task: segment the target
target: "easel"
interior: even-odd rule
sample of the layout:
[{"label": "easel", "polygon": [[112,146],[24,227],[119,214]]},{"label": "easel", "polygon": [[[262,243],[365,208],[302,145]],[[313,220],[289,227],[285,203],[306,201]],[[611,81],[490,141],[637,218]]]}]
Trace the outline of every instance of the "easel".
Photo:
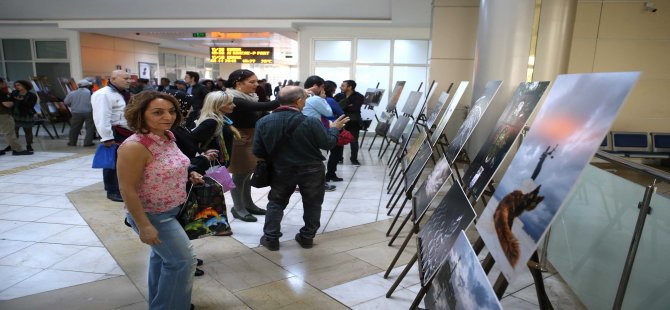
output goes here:
[{"label": "easel", "polygon": [[[367,123],[366,120],[361,120],[361,128],[364,132],[359,145],[359,148],[362,148],[365,137],[368,131],[369,127],[371,123],[371,118]],[[370,110],[374,111],[374,106],[371,105],[367,103],[365,103],[362,108],[362,109],[366,110]],[[378,82],[375,88],[375,89],[379,89],[380,82]]]},{"label": "easel", "polygon": [[[413,115],[413,110],[416,107],[415,104],[413,109],[409,109],[408,105],[412,96],[412,92],[407,100],[400,116],[394,106],[394,109],[396,117],[399,120],[394,123],[394,127],[389,131],[394,132],[396,130],[403,132],[410,119],[415,120]],[[378,153],[378,157],[382,158],[389,146],[391,142],[395,142],[394,151],[398,144],[399,136],[395,137],[389,136],[389,132],[388,130],[381,143],[380,149]],[[423,82],[421,82],[418,87],[416,91],[420,97],[421,93],[420,90],[423,85]],[[384,142],[387,142],[386,147],[384,147]]]},{"label": "easel", "polygon": [[[375,141],[377,136],[382,136],[383,140],[378,153],[378,157],[381,153],[381,149],[383,148],[383,142],[386,141],[386,135],[388,132],[393,117],[398,117],[398,115],[396,107],[397,101],[401,94],[404,87],[405,82],[402,80],[402,86],[399,90],[398,88],[400,81],[398,81],[395,86],[393,91],[389,97],[388,104],[393,103],[391,109],[387,106],[386,111],[382,112],[387,114],[388,118],[381,122],[379,118],[375,113],[375,117],[377,124],[375,130],[375,135],[368,149],[370,151]],[[399,93],[395,94],[397,90]],[[395,98],[397,94],[397,98]]]}]

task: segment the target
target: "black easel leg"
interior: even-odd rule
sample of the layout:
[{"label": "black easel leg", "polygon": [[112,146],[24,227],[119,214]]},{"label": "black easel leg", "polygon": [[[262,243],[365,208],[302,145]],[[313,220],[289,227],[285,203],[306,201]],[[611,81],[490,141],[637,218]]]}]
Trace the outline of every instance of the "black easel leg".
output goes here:
[{"label": "black easel leg", "polygon": [[393,148],[390,154],[390,156],[388,160],[387,165],[391,165],[390,164],[393,160],[395,158],[394,154],[395,155],[397,147],[398,147],[398,143],[396,143]]},{"label": "black easel leg", "polygon": [[[415,253],[406,266],[400,274],[389,290],[387,291],[386,298],[390,298],[392,294],[404,278],[418,258],[418,253]],[[386,276],[383,278],[387,278],[387,274]]]},{"label": "black easel leg", "polygon": [[409,309],[412,310],[416,309],[427,292],[430,286],[430,284],[427,285],[422,287],[421,288],[414,300]]},{"label": "black easel leg", "polygon": [[[536,291],[538,298],[539,305],[541,310],[550,309],[554,309],[550,301],[546,292],[543,280],[542,272],[537,268],[529,266],[530,272],[534,280],[535,284]],[[531,257],[531,261],[536,263],[539,262],[539,257],[536,250]]]},{"label": "black easel leg", "polygon": [[[389,236],[393,227],[397,221],[401,214],[409,198],[406,197],[404,201],[399,209],[392,222],[386,234],[386,236]],[[390,215],[390,212],[389,214],[386,215]]]},{"label": "black easel leg", "polygon": [[[402,193],[399,193],[395,200],[390,206],[390,209],[388,204],[387,203],[387,208],[389,208],[389,210],[387,213],[387,215],[391,216],[390,215],[394,208],[397,203],[402,196]],[[396,188],[396,190],[389,201],[389,204],[394,196],[395,198],[395,195],[400,187],[401,187],[401,183],[400,182]]]},{"label": "black easel leg", "polygon": [[50,123],[52,124],[52,127],[54,131],[54,133],[58,139],[60,138],[57,132],[57,130],[54,123]]},{"label": "black easel leg", "polygon": [[502,273],[498,276],[498,277],[493,286],[493,288],[495,292],[498,299],[499,300],[501,300],[505,291],[507,288],[509,283],[507,281]]},{"label": "black easel leg", "polygon": [[384,147],[385,142],[387,142],[386,136],[383,136],[381,142],[380,148],[379,148],[377,156],[380,157],[381,153],[381,152]]},{"label": "black easel leg", "polygon": [[365,139],[365,136],[368,131],[366,130],[364,130],[364,134],[362,136],[359,146],[359,148],[363,148],[363,144]]},{"label": "black easel leg", "polygon": [[387,269],[387,270],[384,275],[385,280],[389,275],[392,270],[395,266],[395,265],[410,241],[412,237],[418,230],[415,226],[408,234],[399,248],[398,251]]},{"label": "black easel leg", "polygon": [[397,238],[406,224],[409,220],[413,214],[414,210],[410,210],[410,212],[405,218],[401,224],[398,228],[396,232],[389,242],[388,245],[388,246],[392,246],[392,244]]},{"label": "black easel leg", "polygon": [[375,133],[375,136],[374,136],[372,141],[371,142],[370,147],[369,145],[368,151],[370,151],[376,139],[377,135]]},{"label": "black easel leg", "polygon": [[[383,163],[383,157],[389,147],[391,143],[391,142],[390,138],[386,146],[380,156],[380,157],[382,160]],[[395,150],[395,145],[394,148]]]}]

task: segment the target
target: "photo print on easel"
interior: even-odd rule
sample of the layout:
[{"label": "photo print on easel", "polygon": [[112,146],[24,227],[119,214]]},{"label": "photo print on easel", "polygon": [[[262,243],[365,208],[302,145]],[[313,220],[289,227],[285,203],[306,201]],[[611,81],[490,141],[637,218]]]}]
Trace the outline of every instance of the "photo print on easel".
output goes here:
[{"label": "photo print on easel", "polygon": [[424,181],[413,196],[414,202],[413,206],[414,208],[414,223],[417,224],[428,209],[431,203],[435,198],[437,194],[444,185],[452,173],[449,162],[446,157],[443,156],[435,165],[429,176]]},{"label": "photo print on easel", "polygon": [[460,231],[467,229],[474,219],[476,214],[459,184],[455,183],[450,189],[435,210],[424,227],[420,230],[417,243],[419,272],[422,286],[426,286],[434,277],[437,272],[442,265],[444,260],[455,241]]},{"label": "photo print on easel", "polygon": [[423,142],[415,158],[408,168],[405,177],[405,188],[409,188],[415,181],[419,176],[423,170],[426,164],[432,155],[432,149],[429,143],[426,139],[423,139]]},{"label": "photo print on easel", "polygon": [[475,158],[468,169],[464,174],[463,181],[466,194],[472,196],[476,201],[484,190],[495,173],[508,152],[518,137],[522,129],[543,95],[550,82],[545,81],[541,82],[532,82],[520,83],[512,97],[511,101],[502,113],[496,125],[483,144]]},{"label": "photo print on easel", "polygon": [[[426,127],[430,129],[436,120],[438,115],[439,115],[447,101],[449,97],[449,94],[445,92],[442,92],[438,98],[435,106],[428,114],[426,122]],[[450,112],[453,112],[453,108],[452,111]]]},{"label": "photo print on easel", "polygon": [[411,162],[417,154],[419,150],[423,143],[423,141],[427,139],[427,137],[426,133],[422,131],[423,132],[420,132],[416,139],[411,143],[407,149],[407,151],[401,163],[402,165],[403,170],[409,166]]},{"label": "photo print on easel", "polygon": [[386,136],[390,128],[391,124],[393,120],[393,114],[387,111],[383,111],[381,115],[378,120],[377,124],[375,128],[375,132],[377,135]]},{"label": "photo print on easel", "polygon": [[503,309],[477,257],[464,232],[460,231],[444,263],[433,280],[424,300],[426,309],[437,310]]},{"label": "photo print on easel", "polygon": [[393,125],[391,129],[388,133],[387,137],[391,140],[397,143],[409,123],[410,119],[407,115],[403,115],[398,118],[398,119]]},{"label": "photo print on easel", "polygon": [[453,140],[451,140],[446,153],[446,157],[453,163],[458,155],[465,145],[465,144],[484,114],[493,98],[499,89],[503,81],[498,80],[496,81],[491,81],[487,82],[483,93],[475,100],[471,107],[471,109],[462,125],[460,127],[456,135]]},{"label": "photo print on easel", "polygon": [[523,269],[573,188],[582,171],[596,152],[627,96],[639,77],[639,72],[619,72],[615,73],[602,73],[559,75],[523,142],[477,223],[477,230],[508,282],[513,282],[516,275]]},{"label": "photo print on easel", "polygon": [[379,106],[380,103],[382,98],[385,91],[384,89],[368,88],[365,94],[364,99],[364,104],[366,105],[375,106]]},{"label": "photo print on easel", "polygon": [[392,111],[395,109],[401,95],[401,94],[406,82],[404,81],[397,81],[395,85],[390,98],[389,99],[386,109],[386,111]]},{"label": "photo print on easel", "polygon": [[435,145],[445,129],[448,122],[452,116],[469,83],[468,81],[462,81],[459,85],[447,108],[443,114],[434,132],[432,133],[430,141],[432,146]]},{"label": "photo print on easel", "polygon": [[403,107],[402,112],[403,113],[407,115],[413,115],[414,112],[419,102],[422,98],[423,93],[419,91],[411,91]]}]

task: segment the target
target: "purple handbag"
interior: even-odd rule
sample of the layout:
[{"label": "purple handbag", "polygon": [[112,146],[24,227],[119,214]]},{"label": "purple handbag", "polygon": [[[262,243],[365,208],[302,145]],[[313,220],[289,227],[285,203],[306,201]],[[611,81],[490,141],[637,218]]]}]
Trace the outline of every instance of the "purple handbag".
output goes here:
[{"label": "purple handbag", "polygon": [[213,179],[219,183],[222,187],[225,193],[236,187],[234,183],[230,174],[225,166],[220,164],[217,159],[216,161],[217,165],[211,165],[210,161],[210,168],[206,171],[205,175]]}]

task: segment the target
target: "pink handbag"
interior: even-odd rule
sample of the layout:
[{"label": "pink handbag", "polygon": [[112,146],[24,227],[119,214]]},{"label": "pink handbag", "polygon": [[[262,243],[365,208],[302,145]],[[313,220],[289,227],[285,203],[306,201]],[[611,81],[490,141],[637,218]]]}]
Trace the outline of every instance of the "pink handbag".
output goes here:
[{"label": "pink handbag", "polygon": [[210,161],[210,168],[206,171],[205,175],[217,181],[222,187],[225,193],[232,189],[236,187],[234,183],[230,174],[225,166],[220,164],[217,159],[216,162],[219,165],[211,165]]}]

